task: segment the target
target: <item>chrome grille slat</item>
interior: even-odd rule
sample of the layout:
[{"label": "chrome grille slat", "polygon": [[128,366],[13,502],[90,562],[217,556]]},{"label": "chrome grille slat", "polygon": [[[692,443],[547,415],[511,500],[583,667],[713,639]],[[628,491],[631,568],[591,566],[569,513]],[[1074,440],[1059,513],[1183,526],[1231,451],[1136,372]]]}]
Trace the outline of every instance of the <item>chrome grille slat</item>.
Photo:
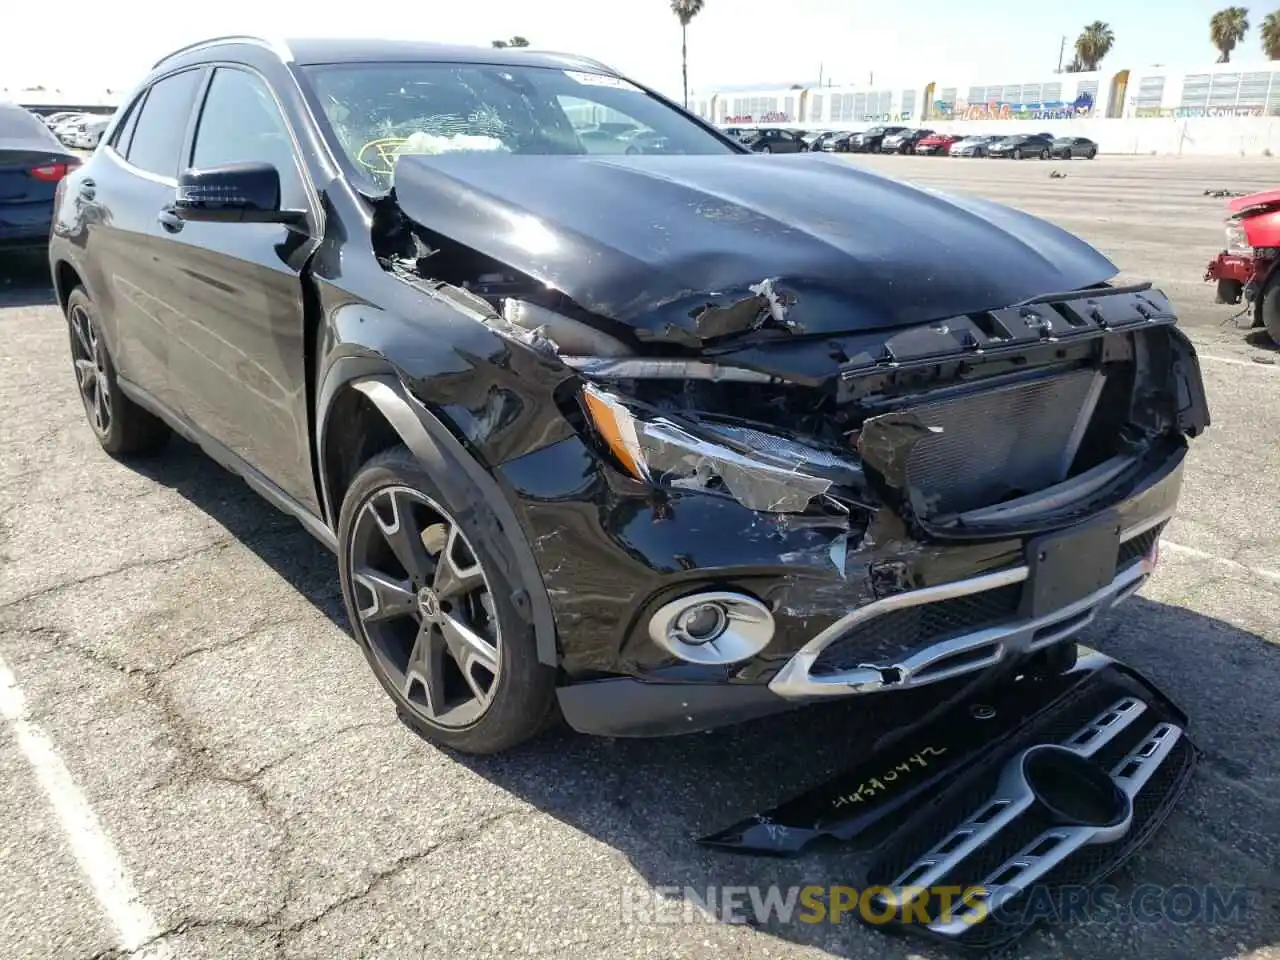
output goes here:
[{"label": "chrome grille slat", "polygon": [[[931,922],[930,930],[947,935],[956,935],[971,925],[980,910],[992,911],[1011,901],[1077,850],[1089,844],[1110,842],[1127,832],[1130,823],[1128,819],[1118,828],[1103,828],[1086,826],[1057,828],[1044,831],[1001,865],[992,870],[978,885],[986,890],[980,900],[955,911],[947,920]],[[1181,728],[1167,722],[1156,725],[1148,735],[1111,769],[1110,776],[1130,799],[1134,799],[1168,756],[1182,735]],[[1036,856],[1031,853],[1050,840],[1056,841],[1051,848]],[[1003,879],[1010,870],[1016,871],[1015,877]],[[1107,741],[1120,731],[1114,728]],[[1132,711],[1132,719],[1143,711]]]},{"label": "chrome grille slat", "polygon": [[[992,839],[1032,805],[1034,797],[1022,774],[1023,751],[1012,759],[994,792],[972,815],[916,860],[895,879],[883,901],[897,908],[912,903],[944,877],[959,866],[964,859]],[[1116,701],[1066,739],[1063,745],[1082,756],[1091,757],[1146,711],[1146,705],[1135,697],[1125,697]],[[1076,844],[1047,866],[1046,871],[1081,844]],[[981,820],[995,805],[1000,811],[992,818]],[[1023,849],[1032,850],[1043,835]],[[992,873],[996,877],[1006,868],[1007,863]]]}]

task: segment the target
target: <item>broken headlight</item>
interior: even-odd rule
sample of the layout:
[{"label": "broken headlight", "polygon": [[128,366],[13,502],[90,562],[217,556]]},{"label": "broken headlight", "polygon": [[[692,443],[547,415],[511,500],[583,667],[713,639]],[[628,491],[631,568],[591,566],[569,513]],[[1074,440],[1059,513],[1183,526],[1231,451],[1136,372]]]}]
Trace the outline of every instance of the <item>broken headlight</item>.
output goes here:
[{"label": "broken headlight", "polygon": [[678,421],[589,384],[582,391],[583,405],[597,433],[622,468],[634,478],[680,488],[716,490],[729,494],[750,510],[780,513],[802,513],[814,499],[836,486],[860,484],[862,473],[856,460],[749,427],[700,421],[695,425]]},{"label": "broken headlight", "polygon": [[1228,219],[1225,226],[1226,240],[1226,247],[1229,253],[1236,254],[1248,254],[1252,251],[1241,221],[1233,217]]}]

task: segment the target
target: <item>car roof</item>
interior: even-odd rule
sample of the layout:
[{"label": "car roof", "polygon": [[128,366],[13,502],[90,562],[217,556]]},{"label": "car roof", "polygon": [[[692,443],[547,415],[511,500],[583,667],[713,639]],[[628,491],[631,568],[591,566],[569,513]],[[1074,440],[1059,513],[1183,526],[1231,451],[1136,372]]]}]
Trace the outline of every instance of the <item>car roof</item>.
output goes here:
[{"label": "car roof", "polygon": [[284,61],[304,66],[345,63],[415,61],[473,63],[512,66],[533,66],[563,69],[586,69],[611,73],[617,72],[598,61],[573,54],[531,50],[526,48],[501,48],[446,44],[413,40],[360,38],[315,38],[297,37],[274,39],[252,36],[228,36],[210,38],[173,51],[157,62],[152,69],[179,61],[195,62],[214,58],[228,46],[252,45],[270,48]]}]

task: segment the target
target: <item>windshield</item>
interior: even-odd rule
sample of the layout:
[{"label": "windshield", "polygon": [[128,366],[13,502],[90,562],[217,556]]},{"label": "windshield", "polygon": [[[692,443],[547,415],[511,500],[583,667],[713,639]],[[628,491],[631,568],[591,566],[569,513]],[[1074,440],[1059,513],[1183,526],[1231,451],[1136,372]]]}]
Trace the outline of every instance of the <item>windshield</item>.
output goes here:
[{"label": "windshield", "polygon": [[396,158],[406,153],[483,152],[547,155],[626,154],[718,154],[735,152],[722,139],[627,81],[609,75],[543,67],[432,62],[390,63],[320,64],[305,68],[339,147],[358,176],[379,189],[390,187]]}]

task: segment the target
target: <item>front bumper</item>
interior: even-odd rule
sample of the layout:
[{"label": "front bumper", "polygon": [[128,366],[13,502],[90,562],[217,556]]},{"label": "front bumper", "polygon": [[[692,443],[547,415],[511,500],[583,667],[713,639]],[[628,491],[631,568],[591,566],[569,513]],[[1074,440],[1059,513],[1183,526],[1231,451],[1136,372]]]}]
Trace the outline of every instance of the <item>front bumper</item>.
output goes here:
[{"label": "front bumper", "polygon": [[1224,250],[1207,265],[1204,281],[1217,283],[1216,302],[1228,304],[1250,303],[1255,300],[1273,260],[1257,256],[1252,253],[1240,254]]},{"label": "front bumper", "polygon": [[[897,637],[906,653],[836,671],[818,664],[829,647],[869,627],[883,627],[904,611],[941,610],[935,604],[980,596],[986,591],[1027,591],[1034,585],[1025,541],[925,546],[908,541],[887,548],[904,561],[901,578],[924,586],[878,598],[874,561],[861,563],[850,551],[845,575],[834,567],[830,541],[805,530],[754,533],[762,518],[728,500],[703,496],[675,497],[664,506],[617,495],[617,478],[598,477],[593,494],[575,502],[548,496],[545,485],[537,499],[521,497],[519,509],[544,575],[559,629],[565,683],[557,694],[567,723],[580,732],[612,736],[661,736],[700,731],[761,717],[835,697],[911,691],[1007,667],[1070,638],[1139,589],[1154,569],[1159,531],[1177,506],[1186,449],[1183,445],[1147,484],[1115,507],[1124,542],[1114,576],[1104,587],[1042,614],[978,623],[910,646],[910,637]],[[759,597],[773,610],[778,631],[762,654],[732,666],[709,667],[675,661],[648,638],[647,624],[656,609],[672,599],[710,588],[733,590]],[[548,459],[534,472],[531,460],[549,457],[546,449],[503,466],[505,484],[528,492],[532,476],[584,476],[585,457],[577,469],[550,470]]]}]

